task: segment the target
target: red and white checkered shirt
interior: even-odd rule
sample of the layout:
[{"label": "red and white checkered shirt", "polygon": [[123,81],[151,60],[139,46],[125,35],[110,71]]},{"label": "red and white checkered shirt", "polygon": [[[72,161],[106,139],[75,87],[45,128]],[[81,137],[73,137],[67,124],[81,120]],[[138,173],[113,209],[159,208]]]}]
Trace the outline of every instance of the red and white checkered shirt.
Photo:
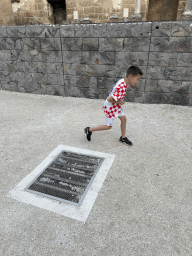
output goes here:
[{"label": "red and white checkered shirt", "polygon": [[[110,96],[112,96],[116,101],[123,100],[125,96],[127,88],[127,86],[124,81],[124,79],[122,79],[118,81],[111,91],[108,97],[107,98]],[[114,118],[118,117],[121,112],[122,109],[120,104],[108,102],[106,98],[106,100],[104,104],[103,108],[105,115],[109,118]]]}]

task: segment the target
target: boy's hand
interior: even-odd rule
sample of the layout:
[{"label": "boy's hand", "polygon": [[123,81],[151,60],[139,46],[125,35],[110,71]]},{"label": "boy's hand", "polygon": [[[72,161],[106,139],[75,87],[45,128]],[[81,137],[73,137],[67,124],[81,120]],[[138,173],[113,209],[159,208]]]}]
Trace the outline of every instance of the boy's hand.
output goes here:
[{"label": "boy's hand", "polygon": [[119,103],[121,105],[125,104],[126,103],[122,100],[120,100]]}]

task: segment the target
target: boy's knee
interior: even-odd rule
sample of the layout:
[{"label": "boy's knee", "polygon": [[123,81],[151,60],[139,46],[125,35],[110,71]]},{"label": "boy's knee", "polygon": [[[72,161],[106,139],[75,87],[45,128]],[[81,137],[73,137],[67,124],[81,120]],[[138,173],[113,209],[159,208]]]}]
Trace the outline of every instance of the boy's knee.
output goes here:
[{"label": "boy's knee", "polygon": [[122,116],[121,120],[125,122],[127,122],[127,120],[126,116]]}]

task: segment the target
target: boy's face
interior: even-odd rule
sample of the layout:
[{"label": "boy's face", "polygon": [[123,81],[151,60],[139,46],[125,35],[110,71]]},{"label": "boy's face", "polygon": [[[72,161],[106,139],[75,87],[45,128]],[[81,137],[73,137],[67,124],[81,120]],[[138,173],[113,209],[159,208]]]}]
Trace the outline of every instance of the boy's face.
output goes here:
[{"label": "boy's face", "polygon": [[139,81],[141,77],[141,75],[139,74],[136,76],[130,75],[130,84],[133,86],[135,86]]}]

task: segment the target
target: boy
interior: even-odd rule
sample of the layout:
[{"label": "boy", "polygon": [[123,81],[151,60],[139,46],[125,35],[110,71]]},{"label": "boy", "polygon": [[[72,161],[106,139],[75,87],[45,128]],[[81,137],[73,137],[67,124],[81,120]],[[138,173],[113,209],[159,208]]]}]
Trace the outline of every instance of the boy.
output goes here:
[{"label": "boy", "polygon": [[126,104],[123,100],[125,96],[127,88],[130,89],[130,85],[134,86],[138,83],[140,79],[143,74],[142,70],[139,67],[135,66],[130,66],[127,71],[127,75],[125,79],[120,79],[116,84],[111,91],[104,104],[103,108],[105,115],[105,119],[106,125],[101,125],[93,128],[87,127],[84,129],[85,135],[88,141],[92,140],[91,139],[92,132],[98,131],[109,130],[111,129],[113,124],[113,120],[118,117],[121,121],[121,132],[122,136],[120,137],[119,141],[127,145],[132,145],[132,142],[128,140],[125,136],[126,130],[126,124],[127,120],[125,115],[121,107],[121,105]]}]

